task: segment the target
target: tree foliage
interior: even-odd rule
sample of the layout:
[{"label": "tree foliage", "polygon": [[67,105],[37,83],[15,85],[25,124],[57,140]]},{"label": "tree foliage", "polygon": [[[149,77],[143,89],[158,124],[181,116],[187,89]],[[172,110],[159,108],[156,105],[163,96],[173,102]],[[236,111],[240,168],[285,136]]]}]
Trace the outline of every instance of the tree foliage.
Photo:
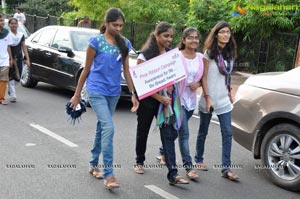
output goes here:
[{"label": "tree foliage", "polygon": [[210,31],[210,30],[218,21],[223,20],[229,20],[232,8],[232,1],[228,0],[191,0],[190,3],[190,9],[188,14],[187,15],[187,23],[188,25],[197,27],[201,32],[206,33]]},{"label": "tree foliage", "polygon": [[[262,0],[241,0],[232,5],[235,9],[239,5],[246,9],[246,14],[242,15],[238,15],[234,17],[231,17],[230,21],[234,30],[244,33],[245,37],[243,38],[250,40],[253,38],[267,38],[277,32],[292,32],[299,33],[300,30],[300,0],[268,0],[270,1]],[[299,5],[299,10],[284,10],[289,7],[283,7],[285,6],[294,6]],[[269,9],[266,8],[269,7]]]},{"label": "tree foliage", "polygon": [[48,1],[42,0],[26,0],[25,2],[19,5],[26,13],[39,16],[45,16],[49,15],[56,16],[60,16],[63,12],[67,12],[72,10],[72,7],[68,5],[68,1],[70,0],[46,0]]}]

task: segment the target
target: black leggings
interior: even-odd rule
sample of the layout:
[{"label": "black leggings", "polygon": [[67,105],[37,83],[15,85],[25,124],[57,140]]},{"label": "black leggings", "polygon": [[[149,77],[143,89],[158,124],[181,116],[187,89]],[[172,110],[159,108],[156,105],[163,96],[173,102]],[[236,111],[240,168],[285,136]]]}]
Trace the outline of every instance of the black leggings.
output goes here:
[{"label": "black leggings", "polygon": [[[147,144],[147,140],[150,128],[154,117],[157,117],[158,107],[158,102],[150,103],[152,104],[146,103],[149,101],[141,101],[137,112],[137,124],[136,145],[136,149],[135,147],[136,153],[136,164],[139,165],[143,165],[145,160],[145,155]],[[150,99],[153,100],[155,99]]]}]

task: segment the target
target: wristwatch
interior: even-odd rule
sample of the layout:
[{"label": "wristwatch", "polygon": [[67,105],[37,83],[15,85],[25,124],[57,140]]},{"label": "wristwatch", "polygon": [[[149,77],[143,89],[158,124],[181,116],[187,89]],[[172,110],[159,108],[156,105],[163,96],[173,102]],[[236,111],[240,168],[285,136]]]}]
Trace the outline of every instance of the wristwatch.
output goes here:
[{"label": "wristwatch", "polygon": [[135,92],[134,90],[130,92],[132,94],[130,95],[135,95],[136,94],[136,90]]}]

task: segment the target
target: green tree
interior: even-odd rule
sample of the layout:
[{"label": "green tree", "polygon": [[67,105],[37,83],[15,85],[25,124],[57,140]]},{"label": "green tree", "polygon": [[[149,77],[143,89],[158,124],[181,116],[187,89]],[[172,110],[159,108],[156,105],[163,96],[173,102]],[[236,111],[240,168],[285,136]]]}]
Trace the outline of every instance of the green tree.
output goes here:
[{"label": "green tree", "polygon": [[206,33],[210,31],[210,30],[218,21],[223,20],[229,20],[232,8],[232,0],[190,0],[190,9],[188,13],[187,14],[187,25],[196,27],[201,31],[199,32]]},{"label": "green tree", "polygon": [[20,7],[28,14],[30,14],[40,16],[45,16],[49,15],[56,16],[60,16],[63,12],[67,12],[72,10],[72,8],[68,3],[69,0],[46,0],[48,1],[40,0],[28,0],[24,3],[20,4],[19,8]]},{"label": "green tree", "polygon": [[239,5],[245,9],[246,13],[243,15],[238,15],[234,17],[231,17],[230,21],[233,29],[236,31],[241,31],[244,35],[244,39],[250,40],[254,38],[267,38],[275,33],[280,32],[291,32],[300,33],[300,11],[295,9],[296,10],[285,10],[293,7],[283,7],[286,6],[294,6],[298,5],[300,10],[300,0],[262,0],[240,0],[233,5],[233,10]]}]

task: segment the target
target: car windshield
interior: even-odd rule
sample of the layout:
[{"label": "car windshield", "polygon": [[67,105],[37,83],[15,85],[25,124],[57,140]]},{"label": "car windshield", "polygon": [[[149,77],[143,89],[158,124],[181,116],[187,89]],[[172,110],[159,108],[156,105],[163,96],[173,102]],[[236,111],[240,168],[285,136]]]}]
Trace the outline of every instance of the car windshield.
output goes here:
[{"label": "car windshield", "polygon": [[71,37],[73,44],[74,50],[77,51],[86,51],[86,49],[88,45],[90,38],[100,34],[95,31],[91,32],[83,31],[74,31],[72,32],[71,33]]},{"label": "car windshield", "polygon": [[[20,22],[18,25],[18,27],[17,31],[23,33],[26,39],[30,34],[29,32],[24,26],[24,24],[23,26]],[[4,27],[9,30],[10,29],[8,25],[8,23],[9,22],[5,21],[5,26]]]}]

